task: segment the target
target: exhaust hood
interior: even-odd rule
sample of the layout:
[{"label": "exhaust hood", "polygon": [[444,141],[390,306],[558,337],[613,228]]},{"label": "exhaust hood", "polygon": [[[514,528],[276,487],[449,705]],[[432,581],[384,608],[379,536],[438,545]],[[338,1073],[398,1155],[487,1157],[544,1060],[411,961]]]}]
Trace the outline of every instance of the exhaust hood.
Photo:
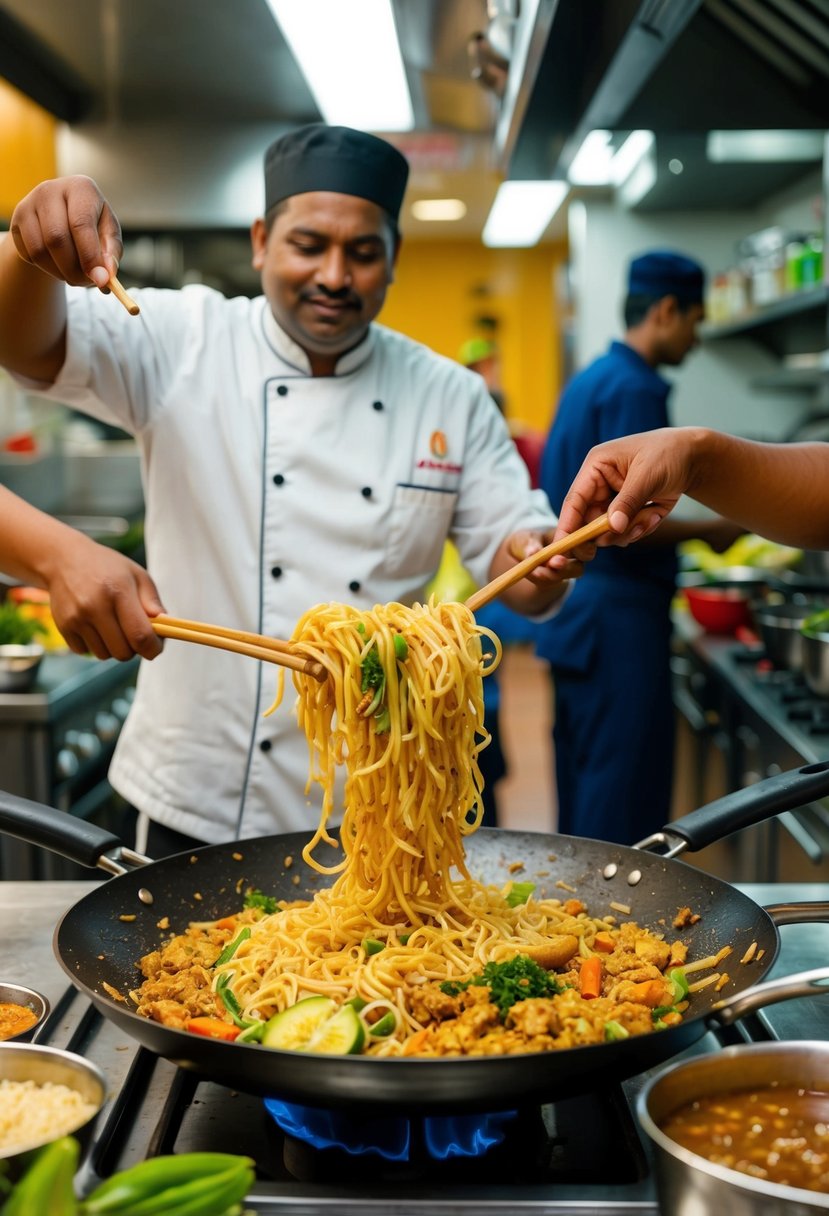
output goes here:
[{"label": "exhaust hood", "polygon": [[[786,163],[774,160],[738,164],[712,163],[706,155],[706,133],[715,130],[759,129],[823,131],[829,128],[829,3],[825,0],[540,0],[531,7],[537,53],[527,63],[521,90],[502,114],[495,140],[502,166],[512,178],[566,177],[573,158],[590,130],[603,129],[621,134],[643,129],[654,132],[659,179],[648,197],[647,207],[747,205],[797,179],[816,158],[808,151]],[[667,172],[667,160],[679,161],[689,172],[677,177]],[[532,45],[532,31],[523,31],[526,44]],[[687,193],[693,176],[693,198]]]}]

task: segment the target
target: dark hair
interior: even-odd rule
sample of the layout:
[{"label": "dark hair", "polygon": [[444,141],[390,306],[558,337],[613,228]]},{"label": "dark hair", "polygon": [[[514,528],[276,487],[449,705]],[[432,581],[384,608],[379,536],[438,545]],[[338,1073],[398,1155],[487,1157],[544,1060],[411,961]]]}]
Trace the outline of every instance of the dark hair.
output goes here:
[{"label": "dark hair", "polygon": [[[659,295],[628,294],[625,300],[624,307],[624,319],[626,328],[630,329],[642,323],[652,307],[671,293],[663,293]],[[676,301],[678,310],[683,314],[701,301],[682,300],[673,296]]]},{"label": "dark hair", "polygon": [[[269,235],[275,222],[286,210],[292,196],[289,196],[273,205],[265,214],[264,221],[267,234]],[[398,225],[390,213],[381,208],[392,238],[393,250],[399,245],[401,237]]]}]

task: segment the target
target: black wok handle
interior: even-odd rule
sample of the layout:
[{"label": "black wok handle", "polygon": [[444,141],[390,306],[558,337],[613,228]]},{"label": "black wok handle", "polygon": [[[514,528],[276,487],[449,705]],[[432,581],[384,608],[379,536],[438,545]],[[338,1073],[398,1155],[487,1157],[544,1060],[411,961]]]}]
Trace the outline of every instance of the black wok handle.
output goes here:
[{"label": "black wok handle", "polygon": [[803,806],[814,800],[829,796],[829,761],[808,765],[781,773],[718,799],[665,826],[662,831],[667,838],[678,837],[685,845],[677,851],[696,851],[737,831],[764,821],[774,815]]},{"label": "black wok handle", "polygon": [[79,818],[42,804],[0,790],[0,832],[41,847],[84,866],[95,868],[103,854],[122,847],[122,843],[115,835]]}]

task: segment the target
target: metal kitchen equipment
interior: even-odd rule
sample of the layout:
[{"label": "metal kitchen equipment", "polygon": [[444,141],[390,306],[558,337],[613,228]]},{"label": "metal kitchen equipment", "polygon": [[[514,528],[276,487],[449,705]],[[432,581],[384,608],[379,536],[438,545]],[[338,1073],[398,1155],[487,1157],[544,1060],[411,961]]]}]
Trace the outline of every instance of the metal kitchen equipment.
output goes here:
[{"label": "metal kitchen equipment", "polygon": [[[433,1162],[419,1153],[407,1162],[386,1162],[373,1153],[358,1159],[338,1150],[316,1150],[296,1143],[271,1120],[260,1098],[204,1081],[147,1051],[105,1018],[67,980],[54,957],[50,941],[54,924],[94,885],[87,882],[0,883],[0,920],[15,919],[15,936],[0,941],[0,973],[16,965],[23,982],[39,984],[55,1008],[39,1041],[78,1052],[104,1069],[111,1093],[98,1121],[91,1150],[79,1179],[85,1193],[101,1178],[151,1155],[201,1150],[248,1153],[257,1161],[257,1180],[246,1201],[261,1216],[525,1216],[576,1216],[576,1212],[608,1216],[659,1216],[651,1144],[639,1129],[634,1110],[636,1096],[649,1074],[575,1098],[519,1111],[504,1142],[477,1158]],[[682,1060],[721,1050],[731,1044],[786,1039],[829,1039],[829,1002],[820,996],[776,1005],[727,1029],[707,1034],[680,1056]],[[770,975],[776,977],[820,965],[829,955],[829,924],[786,924],[781,931],[781,954]],[[757,905],[829,898],[829,884],[751,884],[740,891]]]},{"label": "metal kitchen equipment", "polygon": [[[159,921],[181,931],[190,920],[214,920],[238,908],[242,892],[249,884],[277,897],[309,897],[319,885],[320,875],[300,859],[310,834],[298,833],[209,846],[145,865],[109,834],[43,807],[0,793],[0,828],[118,875],[93,891],[65,915],[55,934],[55,951],[68,976],[106,1017],[155,1052],[216,1081],[310,1106],[435,1114],[491,1110],[494,1092],[504,1108],[576,1093],[629,1076],[671,1056],[704,1035],[715,1009],[729,1001],[710,987],[696,994],[693,1007],[682,1023],[656,1033],[584,1048],[514,1056],[423,1059],[314,1056],[207,1039],[165,1026],[133,1013],[126,998],[137,981],[136,960],[158,947],[163,934]],[[667,849],[665,855],[582,838],[483,829],[467,840],[468,868],[483,880],[502,886],[516,860],[522,860],[526,877],[554,894],[556,881],[575,891],[595,913],[622,902],[639,924],[662,931],[668,917],[687,904],[701,919],[682,932],[691,957],[706,957],[727,942],[739,960],[753,944],[754,962],[732,970],[731,996],[743,992],[762,979],[777,955],[779,940],[774,920],[726,883],[672,859],[688,847],[691,851],[763,818],[829,792],[829,763],[783,774],[696,811],[642,843]],[[829,912],[829,904],[800,910],[801,919],[818,919]]]},{"label": "metal kitchen equipment", "polygon": [[[119,804],[106,777],[117,738],[131,705],[139,659],[123,663],[112,660],[104,662],[70,653],[45,655],[35,683],[29,691],[0,693],[0,771],[3,787],[20,796],[46,803],[113,830]],[[0,879],[53,878],[77,878],[84,872],[79,867],[11,839],[0,839]]]}]

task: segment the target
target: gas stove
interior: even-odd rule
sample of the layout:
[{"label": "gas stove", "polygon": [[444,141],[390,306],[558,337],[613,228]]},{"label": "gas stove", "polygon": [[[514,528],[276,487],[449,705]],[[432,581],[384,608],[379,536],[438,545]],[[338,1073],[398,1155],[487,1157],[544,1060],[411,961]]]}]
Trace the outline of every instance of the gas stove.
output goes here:
[{"label": "gas stove", "polygon": [[[472,1129],[468,1120],[381,1120],[383,1142],[406,1147],[405,1154],[353,1153],[340,1146],[344,1135],[351,1149],[370,1132],[351,1117],[324,1124],[324,1134],[335,1146],[311,1147],[294,1132],[308,1121],[309,1112],[281,1111],[279,1124],[262,1099],[204,1081],[136,1045],[69,986],[50,949],[51,932],[62,912],[90,888],[82,882],[8,882],[0,884],[0,918],[15,925],[14,939],[0,941],[0,976],[32,986],[51,999],[53,1010],[39,1041],[82,1054],[102,1067],[112,1087],[80,1176],[85,1187],[145,1157],[176,1151],[213,1150],[250,1154],[257,1162],[257,1180],[246,1205],[261,1216],[435,1216],[521,1216],[573,1216],[588,1213],[656,1215],[659,1211],[649,1149],[639,1132],[633,1108],[636,1093],[650,1074],[550,1105],[496,1114]],[[829,1001],[812,997],[774,1006],[725,1032],[709,1033],[676,1060],[745,1040],[829,1038]],[[782,952],[771,975],[782,975],[822,964],[829,950],[829,925],[789,925],[781,929]],[[827,899],[826,884],[747,884],[741,888],[758,903]],[[481,1134],[493,1142],[485,1153],[477,1153]],[[436,1138],[443,1156],[434,1155]]]}]

